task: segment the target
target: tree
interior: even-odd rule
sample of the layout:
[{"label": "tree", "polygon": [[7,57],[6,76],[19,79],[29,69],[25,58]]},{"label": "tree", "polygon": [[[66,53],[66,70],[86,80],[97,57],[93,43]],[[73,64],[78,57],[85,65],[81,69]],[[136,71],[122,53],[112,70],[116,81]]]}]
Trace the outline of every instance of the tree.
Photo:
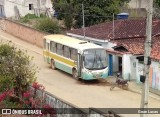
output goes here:
[{"label": "tree", "polygon": [[160,0],[154,0],[154,5],[158,7],[160,7]]},{"label": "tree", "polygon": [[[81,27],[83,22],[82,17],[82,2],[84,5],[85,23],[85,26],[88,26],[103,22],[107,20],[111,20],[114,12],[114,14],[115,14],[119,13],[120,7],[124,5],[124,3],[125,3],[131,0],[127,0],[92,0],[55,0],[53,3],[54,8],[57,13],[58,11],[58,19],[63,19],[64,21],[68,21],[64,24],[66,24],[70,23],[70,26]],[[69,17],[70,17],[70,21],[65,19]],[[75,21],[75,24],[72,22]],[[70,28],[72,27],[68,27],[66,28]]]},{"label": "tree", "polygon": [[36,76],[35,75],[37,71],[37,67],[31,62],[33,58],[33,57],[28,56],[26,52],[16,48],[13,44],[9,42],[10,43],[4,43],[0,44],[0,92],[9,91],[13,89],[14,91],[14,93],[17,97],[22,98],[23,94],[23,92],[25,92],[30,84],[36,80]]},{"label": "tree", "polygon": [[64,20],[64,23],[67,29],[69,29],[73,26],[73,22],[75,17],[74,16],[75,12],[77,11],[75,7],[76,5],[74,4],[74,0],[55,0],[53,3],[54,8],[57,13],[58,11],[58,17],[56,17],[60,20]]},{"label": "tree", "polygon": [[154,7],[153,16],[156,17],[160,18],[160,0],[154,0],[154,4],[153,5]]}]

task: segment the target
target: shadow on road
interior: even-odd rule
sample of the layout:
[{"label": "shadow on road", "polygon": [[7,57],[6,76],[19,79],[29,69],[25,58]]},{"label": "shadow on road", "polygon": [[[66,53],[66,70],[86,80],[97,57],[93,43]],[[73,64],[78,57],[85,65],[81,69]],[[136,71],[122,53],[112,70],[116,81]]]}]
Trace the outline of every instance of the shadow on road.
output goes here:
[{"label": "shadow on road", "polygon": [[90,85],[103,86],[110,86],[112,85],[108,82],[106,81],[108,80],[95,79],[97,80],[91,80],[87,81],[89,80],[84,80],[80,79],[78,82],[78,84],[83,85]]}]

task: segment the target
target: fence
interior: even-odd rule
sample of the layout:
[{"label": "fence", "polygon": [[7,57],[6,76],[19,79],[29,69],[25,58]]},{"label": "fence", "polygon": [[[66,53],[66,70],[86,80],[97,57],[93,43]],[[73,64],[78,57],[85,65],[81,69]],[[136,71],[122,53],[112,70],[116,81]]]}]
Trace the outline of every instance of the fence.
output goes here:
[{"label": "fence", "polygon": [[[49,92],[41,90],[38,90],[37,93],[37,95],[41,98],[45,97],[45,103],[49,105],[50,107],[54,108],[56,113],[56,117],[62,117],[63,114],[63,117],[121,117],[117,115],[112,112],[107,112],[105,113],[93,108],[79,108],[76,106],[67,102],[62,99],[59,98],[54,95],[49,93]],[[34,88],[32,87],[31,87],[32,89]]]}]

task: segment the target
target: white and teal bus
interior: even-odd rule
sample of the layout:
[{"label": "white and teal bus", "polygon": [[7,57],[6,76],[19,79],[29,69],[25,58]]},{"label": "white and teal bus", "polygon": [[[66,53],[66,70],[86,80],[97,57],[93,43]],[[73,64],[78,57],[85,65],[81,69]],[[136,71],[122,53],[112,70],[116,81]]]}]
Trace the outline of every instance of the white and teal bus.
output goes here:
[{"label": "white and teal bus", "polygon": [[64,71],[68,73],[73,75],[74,78],[78,79],[80,78],[84,80],[90,80],[102,78],[104,79],[108,77],[108,70],[106,52],[104,48],[98,45],[84,41],[71,37],[63,35],[48,35],[44,37],[44,48],[43,53],[45,60],[48,64],[50,64],[52,69],[59,69]]}]

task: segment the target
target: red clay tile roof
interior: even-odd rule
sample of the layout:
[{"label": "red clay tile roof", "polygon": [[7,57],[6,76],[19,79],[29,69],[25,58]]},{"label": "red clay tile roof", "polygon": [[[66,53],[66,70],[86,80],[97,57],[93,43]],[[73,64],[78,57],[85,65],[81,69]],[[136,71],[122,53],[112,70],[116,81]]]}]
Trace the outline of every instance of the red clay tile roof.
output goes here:
[{"label": "red clay tile roof", "polygon": [[[101,40],[110,40],[113,42],[119,44],[117,45],[122,45],[130,52],[136,55],[145,53],[144,52],[144,43],[146,31],[146,20],[144,19],[127,19],[125,20],[116,20],[114,23],[114,39],[113,36],[113,22],[108,22],[92,26],[88,27],[85,28],[86,32],[85,33],[87,37],[90,37],[95,38]],[[153,38],[153,45],[151,53],[151,56],[153,59],[160,60],[160,37],[157,36]],[[152,35],[154,35],[160,33],[160,20],[156,19],[153,19]],[[79,35],[83,35],[83,29],[76,29],[74,30],[68,31],[68,33],[71,33]],[[123,54],[121,53],[120,53],[118,54]]]},{"label": "red clay tile roof", "polygon": [[[114,39],[118,39],[134,37],[144,37],[146,33],[146,20],[144,19],[127,19],[123,20],[115,20],[114,23]],[[100,40],[104,40],[113,39],[113,22],[105,22],[107,23],[103,23],[95,25],[88,27],[85,28],[85,33],[87,37],[90,37],[95,38]],[[160,20],[156,19],[154,19],[153,22],[153,35],[158,34],[156,33],[160,32]],[[75,29],[67,32],[67,33],[71,33],[83,36],[83,30],[82,28],[80,29]]]},{"label": "red clay tile roof", "polygon": [[126,54],[130,54],[130,52],[123,52],[117,51],[110,49],[105,50],[109,53],[115,54],[118,55],[116,54],[121,55]]},{"label": "red clay tile roof", "polygon": [[133,54],[138,55],[139,54],[143,54],[144,50],[144,44],[143,46],[144,42],[144,38],[133,38],[129,39],[119,39],[114,41],[114,43],[117,43],[117,45],[121,45],[125,47],[127,50]]},{"label": "red clay tile roof", "polygon": [[[133,38],[131,39],[126,39],[116,40],[113,42],[118,44],[116,45],[121,45],[125,47],[128,51],[132,53],[132,54],[139,55],[144,53],[144,42],[145,38]],[[156,36],[158,37],[155,37],[152,39],[153,43],[151,44],[153,44],[151,52],[151,58],[156,60],[160,60],[160,36]]]}]

